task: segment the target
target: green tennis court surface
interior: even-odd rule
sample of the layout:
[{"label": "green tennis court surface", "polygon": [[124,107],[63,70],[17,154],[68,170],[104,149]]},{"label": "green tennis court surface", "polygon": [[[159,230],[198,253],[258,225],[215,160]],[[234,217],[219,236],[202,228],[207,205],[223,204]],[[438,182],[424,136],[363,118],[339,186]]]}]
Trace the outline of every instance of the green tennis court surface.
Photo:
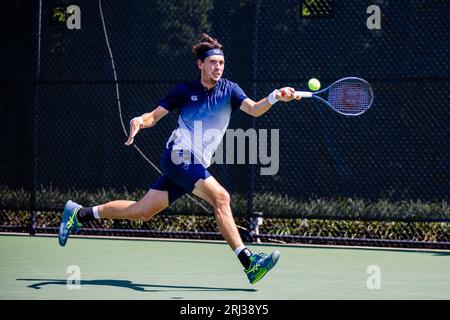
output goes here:
[{"label": "green tennis court surface", "polygon": [[[267,252],[277,249],[282,253],[279,263],[268,275],[255,285],[249,285],[237,258],[225,243],[214,243],[179,241],[148,241],[70,238],[65,248],[60,247],[56,237],[38,237],[2,235],[0,239],[0,299],[204,299],[242,299],[251,300],[258,299],[285,300],[298,299],[450,299],[450,252],[405,251],[335,248],[272,246],[249,245],[250,250]],[[67,280],[72,274],[66,273],[71,264],[80,267],[81,279],[80,289],[68,289]],[[371,288],[380,284],[380,289],[368,289],[368,281]]]}]

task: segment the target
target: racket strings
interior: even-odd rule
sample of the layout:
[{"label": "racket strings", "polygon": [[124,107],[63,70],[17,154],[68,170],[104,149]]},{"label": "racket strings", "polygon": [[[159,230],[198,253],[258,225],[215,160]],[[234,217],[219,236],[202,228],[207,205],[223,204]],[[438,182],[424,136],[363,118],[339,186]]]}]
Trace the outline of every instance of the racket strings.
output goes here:
[{"label": "racket strings", "polygon": [[347,80],[335,83],[329,88],[328,101],[330,105],[338,111],[347,114],[358,114],[363,112],[370,107],[372,100],[372,91],[369,84],[365,82],[353,79],[351,80]]}]

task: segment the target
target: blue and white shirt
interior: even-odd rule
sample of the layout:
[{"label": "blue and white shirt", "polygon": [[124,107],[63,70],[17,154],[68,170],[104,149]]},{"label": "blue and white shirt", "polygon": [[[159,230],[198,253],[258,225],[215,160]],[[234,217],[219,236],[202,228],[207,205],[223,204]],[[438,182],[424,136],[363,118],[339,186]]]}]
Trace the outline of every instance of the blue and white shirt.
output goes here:
[{"label": "blue and white shirt", "polygon": [[202,85],[199,79],[189,83],[178,84],[167,96],[160,100],[159,105],[169,111],[176,109],[180,109],[178,121],[178,126],[173,132],[167,142],[167,146],[173,141],[172,149],[187,150],[191,152],[196,160],[206,168],[210,166],[212,157],[223,137],[229,124],[231,114],[236,110],[240,108],[242,101],[247,97],[241,88],[235,83],[221,77],[215,87],[209,90]]}]

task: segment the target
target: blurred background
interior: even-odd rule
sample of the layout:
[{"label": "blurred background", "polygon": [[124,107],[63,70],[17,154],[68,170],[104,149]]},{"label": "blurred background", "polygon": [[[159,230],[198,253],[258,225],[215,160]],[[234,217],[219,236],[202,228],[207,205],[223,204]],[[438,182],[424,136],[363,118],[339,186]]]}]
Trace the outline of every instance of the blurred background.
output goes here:
[{"label": "blurred background", "polygon": [[[310,100],[276,105],[262,117],[255,119],[239,111],[232,118],[230,128],[280,129],[279,172],[272,176],[260,176],[260,164],[214,164],[210,170],[232,195],[233,211],[246,242],[306,243],[450,248],[450,210],[448,204],[450,163],[449,88],[449,48],[450,2],[429,0],[394,1],[384,0],[289,0],[277,1],[245,0],[225,1],[203,0],[196,1],[138,0],[127,2],[115,0],[39,1],[6,0],[0,4],[0,150],[0,231],[56,234],[65,200],[71,199],[86,206],[118,199],[139,199],[159,174],[152,164],[158,167],[164,143],[176,125],[177,114],[173,111],[153,128],[141,132],[135,141],[138,148],[124,146],[129,119],[156,108],[158,102],[176,83],[191,81],[199,75],[191,48],[203,31],[218,39],[225,47],[226,64],[224,77],[239,84],[249,97],[257,101],[282,85],[306,91],[308,78],[318,78],[325,87],[341,77],[352,76],[364,78],[374,87],[375,99],[370,111],[359,117],[344,117]],[[210,206],[185,196],[153,220],[147,222],[102,220],[86,226],[79,234],[185,238],[221,239]],[[67,9],[76,4],[79,15]]]}]

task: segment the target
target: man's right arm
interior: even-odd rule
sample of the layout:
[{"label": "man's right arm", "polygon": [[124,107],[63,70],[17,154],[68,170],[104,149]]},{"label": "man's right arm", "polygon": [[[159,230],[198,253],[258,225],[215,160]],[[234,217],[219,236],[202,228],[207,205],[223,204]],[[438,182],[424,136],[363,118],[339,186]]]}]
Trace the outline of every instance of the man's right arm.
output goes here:
[{"label": "man's right arm", "polygon": [[143,114],[139,117],[133,118],[130,122],[130,129],[128,138],[124,145],[128,145],[127,146],[132,144],[135,136],[142,128],[148,128],[153,126],[162,118],[170,112],[168,110],[160,106],[159,106],[151,112]]}]

